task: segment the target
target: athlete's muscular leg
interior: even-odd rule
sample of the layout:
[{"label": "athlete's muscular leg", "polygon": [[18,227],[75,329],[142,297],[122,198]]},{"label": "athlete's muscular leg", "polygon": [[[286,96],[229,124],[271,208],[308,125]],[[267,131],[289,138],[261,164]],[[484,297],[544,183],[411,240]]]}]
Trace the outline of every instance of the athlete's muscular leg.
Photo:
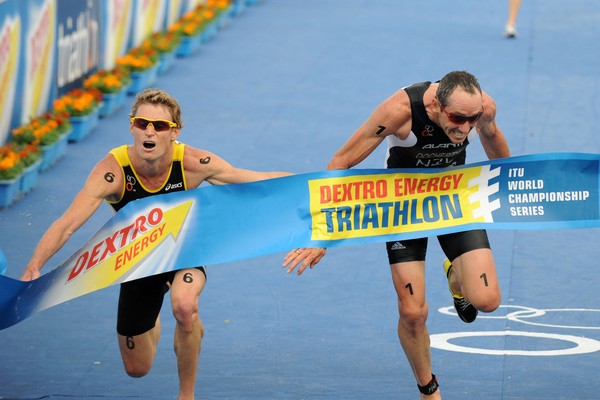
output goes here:
[{"label": "athlete's muscular leg", "polygon": [[501,294],[498,281],[495,264],[493,257],[492,252],[489,248],[484,248],[469,251],[452,260],[452,268],[451,283],[454,289],[456,288],[474,307],[483,312],[491,312],[495,310],[499,307],[501,299]]},{"label": "athlete's muscular leg", "polygon": [[198,309],[198,301],[206,282],[206,278],[203,272],[197,269],[187,269],[178,271],[171,286],[171,300],[173,313],[177,321],[174,338],[174,349],[177,356],[177,360],[180,385],[180,390],[178,400],[193,400],[197,370],[204,328],[200,319]]},{"label": "athlete's muscular leg", "polygon": [[148,373],[151,369],[156,352],[157,344],[160,337],[161,328],[160,327],[160,319],[158,316],[155,327],[142,334],[134,336],[125,336],[118,334],[118,341],[121,355],[126,372],[129,376],[137,378],[142,377]]},{"label": "athlete's muscular leg", "polygon": [[[429,335],[426,324],[428,313],[428,307],[425,295],[425,261],[412,261],[393,264],[391,266],[392,278],[398,298],[399,317],[398,328],[398,336],[403,349],[419,385],[423,386],[428,384],[432,377],[432,373]],[[442,399],[438,389],[433,395],[427,396],[421,395],[421,399]]]}]

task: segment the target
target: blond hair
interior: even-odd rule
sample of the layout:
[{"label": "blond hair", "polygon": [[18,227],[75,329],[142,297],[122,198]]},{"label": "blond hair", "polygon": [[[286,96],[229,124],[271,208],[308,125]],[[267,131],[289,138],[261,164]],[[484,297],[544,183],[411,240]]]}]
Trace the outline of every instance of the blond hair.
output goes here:
[{"label": "blond hair", "polygon": [[130,118],[135,117],[138,109],[143,104],[149,104],[163,106],[171,115],[172,121],[177,124],[177,128],[182,128],[183,124],[181,116],[181,109],[177,100],[166,92],[160,89],[149,88],[144,90],[137,95],[130,112]]}]

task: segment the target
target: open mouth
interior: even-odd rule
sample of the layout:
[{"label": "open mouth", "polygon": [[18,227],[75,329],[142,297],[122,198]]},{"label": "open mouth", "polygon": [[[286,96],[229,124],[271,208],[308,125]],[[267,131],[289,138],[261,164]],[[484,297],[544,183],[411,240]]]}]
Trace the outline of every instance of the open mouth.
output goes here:
[{"label": "open mouth", "polygon": [[458,140],[461,140],[465,138],[468,134],[469,133],[464,133],[462,132],[458,129],[454,129],[449,132]]},{"label": "open mouth", "polygon": [[150,141],[146,141],[143,143],[143,147],[146,149],[152,149],[157,145],[154,142]]}]

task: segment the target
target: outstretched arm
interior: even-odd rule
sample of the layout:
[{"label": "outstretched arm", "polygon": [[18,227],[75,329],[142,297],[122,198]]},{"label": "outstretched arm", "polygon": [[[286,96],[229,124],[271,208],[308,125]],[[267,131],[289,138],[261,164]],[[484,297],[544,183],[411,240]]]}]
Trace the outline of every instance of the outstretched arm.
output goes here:
[{"label": "outstretched arm", "polygon": [[190,146],[186,146],[184,156],[184,166],[188,188],[194,188],[199,186],[204,180],[214,185],[218,185],[244,183],[257,181],[291,175],[289,172],[262,172],[239,168],[235,167],[225,160],[218,156],[208,151]]},{"label": "outstretched arm", "polygon": [[[261,172],[238,168],[236,168],[223,159],[207,151],[189,146],[186,146],[185,155],[185,161],[186,180],[188,183],[188,188],[193,188],[198,186],[205,180],[215,185],[243,183],[263,180],[291,175],[291,173],[285,172]],[[300,274],[308,267],[313,268],[325,254],[325,249],[297,249],[289,253],[285,260],[284,266],[290,265],[287,272],[292,272],[300,262],[303,262],[297,273]]]},{"label": "outstretched arm", "polygon": [[[399,90],[379,105],[368,118],[333,156],[328,165],[327,170],[337,170],[348,169],[358,164],[368,157],[382,142],[385,137],[393,134],[405,139],[409,132],[411,116],[409,98],[404,90]],[[301,275],[307,267],[313,268],[326,255],[326,248],[302,248],[289,251],[284,260],[283,267],[287,267],[288,274],[297,269],[297,274]]]},{"label": "outstretched arm", "polygon": [[81,190],[76,196],[71,204],[63,214],[56,220],[52,224],[44,234],[38,243],[20,279],[26,281],[38,278],[44,265],[68,240],[95,212],[106,197],[117,192],[118,184],[122,182],[122,178],[114,178],[117,172],[114,168],[115,161],[108,158],[113,156],[108,156],[104,160],[100,161],[92,171]]}]

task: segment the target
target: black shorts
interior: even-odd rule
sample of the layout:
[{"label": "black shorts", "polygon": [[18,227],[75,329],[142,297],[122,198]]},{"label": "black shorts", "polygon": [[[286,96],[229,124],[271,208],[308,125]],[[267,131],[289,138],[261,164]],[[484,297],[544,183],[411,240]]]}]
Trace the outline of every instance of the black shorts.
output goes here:
[{"label": "black shorts", "polygon": [[[171,271],[128,282],[121,283],[118,307],[117,327],[117,331],[120,335],[127,336],[135,336],[146,332],[154,327],[163,303],[164,295],[170,290],[168,285],[173,283],[175,275],[178,271]],[[204,267],[196,267],[201,271],[206,275],[206,271]]]},{"label": "black shorts", "polygon": [[[452,261],[462,254],[472,250],[484,248],[491,248],[489,242],[487,234],[485,230],[473,230],[437,236],[438,240],[447,258]],[[419,238],[417,239],[405,240],[401,241],[387,242],[386,247],[390,264],[413,261],[425,261],[428,239],[426,238]]]}]

